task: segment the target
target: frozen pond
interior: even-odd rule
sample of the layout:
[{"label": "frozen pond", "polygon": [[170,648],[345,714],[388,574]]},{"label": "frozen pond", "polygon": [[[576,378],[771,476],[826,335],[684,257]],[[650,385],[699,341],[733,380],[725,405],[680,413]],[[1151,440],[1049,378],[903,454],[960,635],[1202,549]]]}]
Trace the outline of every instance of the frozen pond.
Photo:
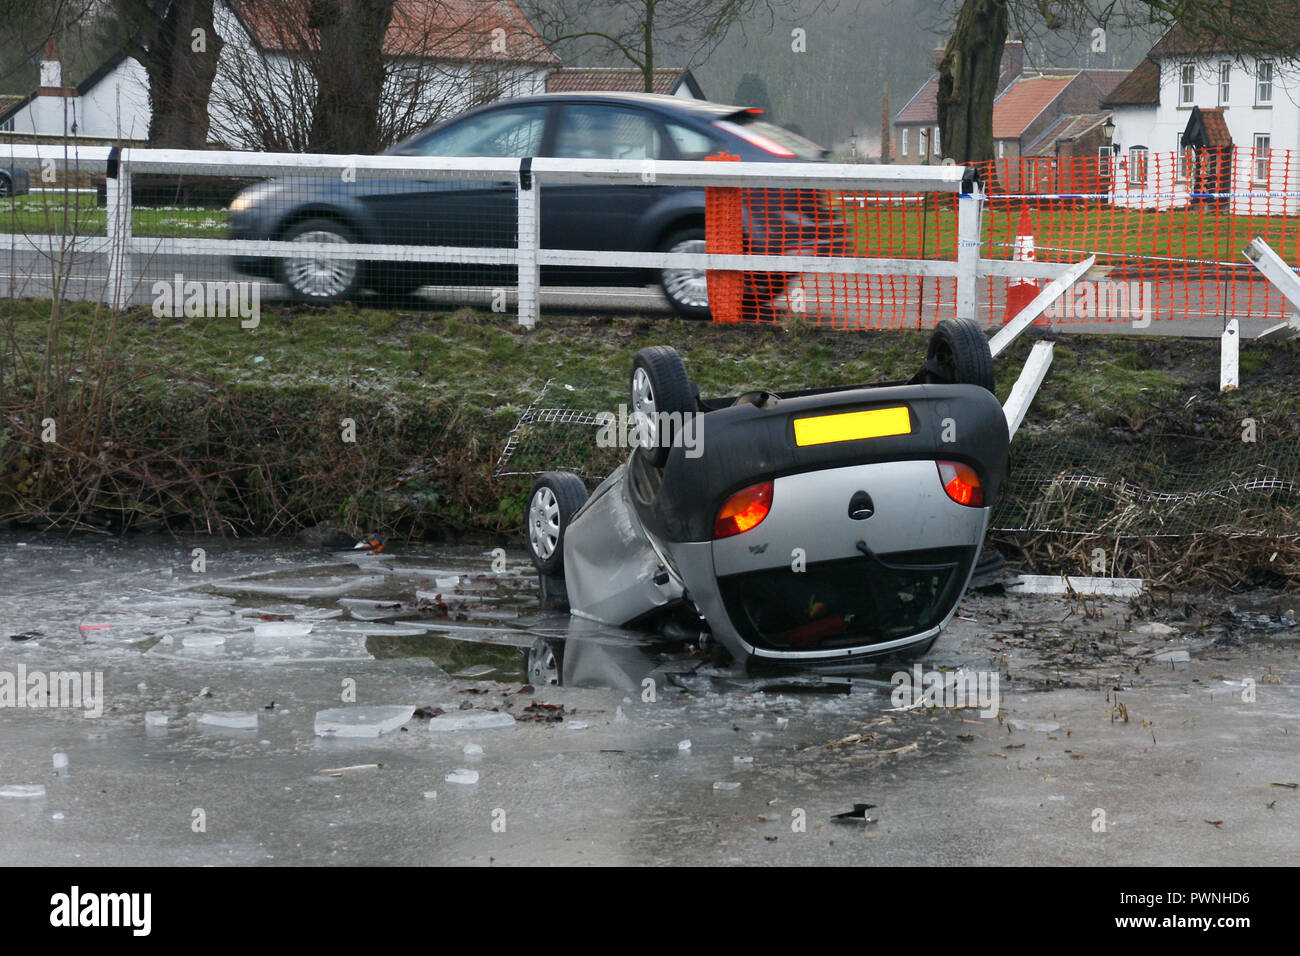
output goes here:
[{"label": "frozen pond", "polygon": [[[987,593],[967,595],[951,628],[913,675],[973,674],[997,680],[996,705],[897,706],[895,665],[851,675],[757,674],[714,667],[697,648],[582,623],[538,609],[536,580],[521,552],[494,566],[489,547],[395,548],[392,554],[343,558],[302,544],[145,537],[122,539],[44,537],[0,534],[0,864],[496,863],[1284,863],[1300,851],[1300,791],[1282,785],[1300,778],[1300,671],[1293,599],[1263,594],[1233,602],[1184,594],[1128,601]],[[536,645],[548,670],[525,674],[526,651]],[[69,701],[72,673],[81,678],[79,701]],[[866,803],[865,819],[835,817]]]}]

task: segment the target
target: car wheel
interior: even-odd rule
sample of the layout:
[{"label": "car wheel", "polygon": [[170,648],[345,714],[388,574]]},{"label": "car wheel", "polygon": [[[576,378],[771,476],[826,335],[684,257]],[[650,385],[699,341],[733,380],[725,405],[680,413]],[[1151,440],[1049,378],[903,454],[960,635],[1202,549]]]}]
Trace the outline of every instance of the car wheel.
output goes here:
[{"label": "car wheel", "polygon": [[690,380],[680,355],[671,346],[654,346],[639,350],[634,358],[630,387],[630,405],[634,421],[637,444],[640,452],[652,466],[658,468],[664,465],[686,416],[697,411],[697,404]]},{"label": "car wheel", "polygon": [[535,686],[560,685],[562,681],[563,655],[563,645],[559,642],[549,641],[543,638],[537,638],[527,652],[525,680]]},{"label": "car wheel", "polygon": [[[323,305],[330,305],[345,301],[355,295],[361,284],[361,265],[357,260],[314,255],[309,257],[282,259],[280,266],[280,279],[289,289],[294,298],[300,302]],[[295,243],[351,243],[356,241],[356,237],[350,228],[334,220],[315,218],[294,224],[284,235],[284,240]]]},{"label": "car wheel", "polygon": [[577,475],[565,472],[544,472],[537,479],[530,494],[524,529],[525,542],[530,558],[539,572],[545,575],[563,575],[563,553],[564,533],[572,516],[587,500],[588,494],[585,484]]},{"label": "car wheel", "polygon": [[[676,312],[683,318],[693,320],[709,320],[711,316],[709,308],[706,270],[686,269],[663,269],[661,273],[660,284],[665,296]],[[660,246],[660,252],[699,254],[706,252],[705,230],[700,226],[679,231],[671,235]]]},{"label": "car wheel", "polygon": [[968,384],[980,386],[991,392],[995,389],[992,355],[982,327],[968,319],[944,319],[937,324],[932,334],[927,351],[926,362],[927,378],[931,383]]},{"label": "car wheel", "polygon": [[13,194],[13,185],[10,177],[6,174],[0,174],[0,198],[10,198]]}]

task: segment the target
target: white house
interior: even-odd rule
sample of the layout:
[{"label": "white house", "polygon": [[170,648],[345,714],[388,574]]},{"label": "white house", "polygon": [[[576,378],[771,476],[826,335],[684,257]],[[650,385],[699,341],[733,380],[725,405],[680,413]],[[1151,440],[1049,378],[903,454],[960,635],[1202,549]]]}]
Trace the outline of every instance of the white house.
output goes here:
[{"label": "white house", "polygon": [[[544,92],[547,74],[560,64],[513,0],[399,0],[383,46],[388,72],[381,108],[394,119],[404,116],[417,126],[490,99]],[[255,0],[215,0],[213,25],[224,43],[211,93],[209,142],[240,148],[259,148],[262,132],[255,117],[257,107],[273,106],[277,123],[302,123],[311,91],[296,25],[282,26],[270,15],[273,5]],[[151,115],[146,71],[137,60],[119,52],[74,87],[64,86],[61,63],[51,42],[41,63],[39,88],[0,112],[0,132],[39,137],[65,137],[143,142],[148,136]],[[438,50],[435,58],[424,54],[429,48]]]},{"label": "white house", "polygon": [[1179,27],[1166,34],[1102,105],[1112,111],[1117,158],[1113,183],[1115,203],[1122,206],[1172,208],[1195,202],[1219,202],[1235,214],[1300,213],[1300,199],[1275,195],[1300,189],[1300,64],[1237,53],[1223,44],[1193,44]]}]

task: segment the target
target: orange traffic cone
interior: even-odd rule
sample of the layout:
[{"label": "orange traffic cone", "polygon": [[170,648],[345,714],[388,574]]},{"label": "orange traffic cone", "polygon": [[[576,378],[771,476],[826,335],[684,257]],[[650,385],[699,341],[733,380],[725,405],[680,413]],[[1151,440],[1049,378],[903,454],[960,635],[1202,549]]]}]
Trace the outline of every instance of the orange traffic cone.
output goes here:
[{"label": "orange traffic cone", "polygon": [[[1007,297],[1004,324],[1008,323],[1020,313],[1038,295],[1039,289],[1036,281],[1028,279],[1021,279],[1008,282]],[[1028,207],[1022,206],[1018,222],[1013,255],[1013,261],[1035,261],[1035,239]],[[1050,324],[1045,317],[1040,315],[1033,324],[1037,326],[1046,326]]]}]

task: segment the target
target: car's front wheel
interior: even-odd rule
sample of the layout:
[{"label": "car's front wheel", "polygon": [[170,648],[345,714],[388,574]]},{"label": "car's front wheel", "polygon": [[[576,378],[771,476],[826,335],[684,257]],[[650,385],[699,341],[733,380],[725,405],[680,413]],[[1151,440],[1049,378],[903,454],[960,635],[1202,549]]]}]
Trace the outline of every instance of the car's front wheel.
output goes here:
[{"label": "car's front wheel", "polygon": [[14,188],[11,180],[7,174],[0,173],[0,198],[10,198],[14,193]]},{"label": "car's front wheel", "polygon": [[[660,284],[664,294],[676,312],[684,318],[694,320],[708,320],[711,316],[709,308],[707,276],[706,269],[663,269],[661,273]],[[661,243],[659,252],[701,254],[706,253],[705,231],[703,227],[692,227],[674,233]]]},{"label": "car's front wheel", "polygon": [[969,319],[944,319],[937,324],[932,334],[927,351],[926,374],[930,382],[977,385],[991,392],[995,391],[993,362],[988,340],[982,327]]},{"label": "car's front wheel", "polygon": [[[280,261],[280,278],[295,299],[301,302],[322,305],[330,305],[345,301],[357,293],[361,284],[361,264],[353,259],[313,253],[299,258],[287,258]],[[303,244],[343,244],[358,241],[350,228],[334,220],[313,218],[298,223],[289,228],[283,237],[287,242]]]},{"label": "car's front wheel", "polygon": [[572,516],[587,500],[588,492],[581,478],[569,472],[544,472],[537,478],[530,493],[524,531],[525,544],[531,560],[542,575],[562,576],[564,572],[563,557],[564,535]]},{"label": "car's front wheel", "polygon": [[687,425],[686,416],[698,411],[698,403],[683,361],[675,349],[669,346],[653,346],[638,350],[634,359],[630,384],[630,403],[639,451],[654,468],[664,467],[673,446],[679,439],[679,431]]}]

